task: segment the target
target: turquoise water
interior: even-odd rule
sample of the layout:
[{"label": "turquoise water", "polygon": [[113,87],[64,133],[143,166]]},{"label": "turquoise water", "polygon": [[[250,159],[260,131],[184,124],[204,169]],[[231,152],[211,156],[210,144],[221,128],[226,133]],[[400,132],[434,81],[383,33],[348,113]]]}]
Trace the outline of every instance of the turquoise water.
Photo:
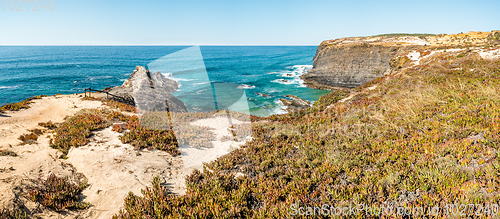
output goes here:
[{"label": "turquoise water", "polygon": [[173,94],[185,103],[189,111],[205,111],[226,108],[262,116],[284,112],[278,99],[290,94],[312,101],[316,100],[329,91],[311,89],[304,86],[298,76],[310,68],[317,48],[312,46],[205,46],[197,47],[175,46],[123,46],[95,47],[89,46],[23,47],[14,46],[12,47],[0,47],[0,104],[20,101],[31,96],[43,94],[50,95],[60,93],[67,94],[81,92],[86,88],[101,89],[121,85],[132,73],[136,65],[147,66],[153,72],[159,71],[180,83],[182,87]]}]

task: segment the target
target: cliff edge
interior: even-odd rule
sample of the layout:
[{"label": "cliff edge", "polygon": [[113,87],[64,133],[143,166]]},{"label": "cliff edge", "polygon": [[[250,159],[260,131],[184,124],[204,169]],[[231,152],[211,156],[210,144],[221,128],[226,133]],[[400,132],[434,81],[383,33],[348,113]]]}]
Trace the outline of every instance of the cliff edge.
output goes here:
[{"label": "cliff edge", "polygon": [[393,34],[365,37],[350,37],[324,41],[319,45],[314,60],[313,68],[301,77],[307,86],[322,89],[330,89],[338,87],[345,88],[351,88],[356,87],[382,76],[387,75],[402,67],[409,62],[411,58],[405,58],[395,59],[411,52],[426,49],[439,49],[446,48],[496,45],[500,43],[500,31],[493,31],[491,32],[473,32],[447,35],[409,34]]}]

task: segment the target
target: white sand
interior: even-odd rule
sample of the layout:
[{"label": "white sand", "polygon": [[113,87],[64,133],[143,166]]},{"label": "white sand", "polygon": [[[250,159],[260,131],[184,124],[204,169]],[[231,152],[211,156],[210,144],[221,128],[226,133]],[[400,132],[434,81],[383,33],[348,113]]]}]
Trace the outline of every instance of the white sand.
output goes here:
[{"label": "white sand", "polygon": [[9,111],[1,115],[0,116],[0,149],[21,143],[17,138],[21,135],[27,133],[29,129],[40,128],[37,123],[42,122],[46,122],[50,120],[53,122],[62,122],[66,116],[71,116],[82,109],[97,108],[103,103],[96,101],[82,101],[79,95],[61,95],[55,96],[45,97],[41,99],[33,100],[34,103],[30,104],[31,108],[13,112]]},{"label": "white sand", "polygon": [[110,218],[120,210],[123,206],[123,201],[130,191],[137,195],[141,195],[141,189],[145,189],[151,182],[154,177],[158,176],[169,185],[170,192],[177,194],[184,194],[185,187],[184,176],[189,173],[186,171],[182,171],[182,160],[165,152],[156,150],[151,151],[145,150],[139,152],[134,149],[132,145],[122,143],[118,138],[121,134],[114,132],[111,127],[96,132],[92,142],[83,147],[75,148],[70,150],[67,161],[73,164],[77,170],[81,171],[88,179],[90,186],[82,192],[85,197],[84,201],[92,203],[93,207],[85,215],[86,218]]},{"label": "white sand", "polygon": [[[228,130],[230,124],[227,117],[218,117],[199,120],[192,123],[192,125],[213,127],[216,138],[211,148],[198,149],[185,145],[181,147],[181,156],[173,157],[165,152],[155,150],[151,151],[143,150],[138,153],[131,145],[122,144],[118,137],[122,134],[111,131],[111,127],[95,132],[90,143],[82,147],[70,149],[67,160],[59,159],[62,153],[49,147],[50,135],[48,131],[40,137],[34,145],[20,145],[21,141],[16,138],[34,128],[42,129],[37,123],[50,121],[63,122],[65,117],[70,116],[83,109],[103,107],[100,101],[82,101],[79,95],[62,95],[57,97],[53,96],[34,101],[30,108],[15,112],[8,112],[0,115],[0,150],[10,150],[17,153],[18,157],[0,156],[0,208],[13,208],[20,202],[32,211],[38,209],[39,205],[25,198],[23,193],[18,188],[25,186],[29,179],[45,178],[51,173],[61,176],[66,176],[75,178],[83,174],[90,185],[83,192],[83,201],[90,202],[92,207],[83,211],[60,214],[46,209],[34,215],[41,218],[109,218],[122,208],[124,199],[130,191],[140,196],[140,191],[150,184],[153,177],[158,176],[168,185],[170,192],[180,195],[185,193],[185,177],[195,169],[202,169],[203,162],[210,162],[240,146],[246,142],[220,141],[222,137],[231,134]],[[233,124],[242,124],[243,122],[232,119]]]},{"label": "white sand", "polygon": [[[203,166],[203,163],[212,161],[219,157],[228,153],[244,144],[247,141],[238,142],[233,140],[222,142],[221,138],[225,136],[232,136],[231,132],[228,129],[230,128],[231,124],[227,117],[217,117],[213,118],[201,119],[190,124],[202,127],[208,127],[213,128],[212,132],[216,135],[216,140],[211,142],[212,144],[212,148],[204,148],[200,149],[192,147],[188,145],[184,145],[180,147],[181,152],[181,156],[185,167],[188,168],[202,170]],[[231,119],[232,125],[245,124],[251,125],[247,122],[242,122],[235,119]],[[250,140],[250,136],[248,136],[246,140]]]},{"label": "white sand", "polygon": [[495,49],[493,50],[487,50],[489,51],[483,50],[479,51],[478,54],[484,59],[500,59],[500,49]]}]

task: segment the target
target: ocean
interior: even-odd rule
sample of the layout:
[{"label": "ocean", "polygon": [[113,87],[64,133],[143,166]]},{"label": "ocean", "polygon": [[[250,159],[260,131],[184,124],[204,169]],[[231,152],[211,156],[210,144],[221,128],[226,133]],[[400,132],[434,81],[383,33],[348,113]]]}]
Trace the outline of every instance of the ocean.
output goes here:
[{"label": "ocean", "polygon": [[226,108],[259,116],[284,113],[283,106],[279,100],[287,95],[294,95],[313,102],[330,91],[306,88],[299,76],[311,68],[316,50],[316,46],[0,46],[0,105],[20,101],[32,96],[39,95],[69,94],[83,92],[84,88],[102,89],[121,85],[130,75],[137,65],[146,66],[153,72],[159,71],[166,76],[179,82],[181,86],[174,95],[184,102],[189,111],[207,111]]}]

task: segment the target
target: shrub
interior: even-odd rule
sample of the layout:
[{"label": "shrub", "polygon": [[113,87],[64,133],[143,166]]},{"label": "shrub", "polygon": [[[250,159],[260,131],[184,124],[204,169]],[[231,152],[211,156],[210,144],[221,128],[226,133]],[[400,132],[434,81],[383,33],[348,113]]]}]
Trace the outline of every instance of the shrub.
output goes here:
[{"label": "shrub", "polygon": [[137,149],[148,148],[153,148],[165,151],[169,153],[174,156],[175,156],[181,153],[177,149],[177,143],[175,135],[172,131],[166,130],[153,130],[147,129],[141,126],[137,117],[137,116],[130,117],[130,118],[125,126],[129,131],[124,134],[125,135],[120,136],[120,140],[124,143],[129,143]]},{"label": "shrub", "polygon": [[136,108],[133,106],[132,106],[122,103],[116,101],[108,100],[106,102],[105,100],[105,105],[106,105],[112,108],[116,108],[122,110],[120,111],[124,111],[136,113]]},{"label": "shrub", "polygon": [[24,134],[22,135],[17,139],[21,140],[23,145],[26,144],[31,144],[36,143],[37,139],[38,139],[38,135],[34,133],[30,133],[28,134]]},{"label": "shrub", "polygon": [[124,125],[118,124],[114,124],[112,130],[117,132],[122,133],[124,129],[130,130],[119,138],[124,143],[130,143],[138,149],[147,148],[153,148],[165,151],[175,156],[181,153],[177,149],[177,141],[173,132],[166,130],[151,130],[146,128],[141,125],[137,116],[126,116],[119,112],[108,110],[84,110],[79,114],[71,118],[59,125],[55,130],[55,135],[51,141],[51,147],[58,149],[63,152],[65,158],[70,148],[82,146],[88,143],[93,131],[99,130],[108,127],[112,125],[111,121],[121,121],[128,122]]},{"label": "shrub", "polygon": [[113,124],[112,131],[114,131],[120,133],[124,132],[123,131],[122,125],[120,124],[115,124],[114,126]]},{"label": "shrub", "polygon": [[66,209],[84,209],[90,206],[90,203],[80,202],[78,196],[87,186],[87,182],[84,182],[77,185],[69,182],[68,178],[57,177],[55,174],[51,174],[46,180],[39,180],[42,185],[38,188],[31,188],[29,193],[32,200],[40,203],[59,212],[63,211]]},{"label": "shrub", "polygon": [[314,106],[319,106],[326,107],[331,105],[348,96],[349,94],[349,90],[336,90],[319,98],[314,104]]},{"label": "shrub", "polygon": [[119,109],[122,111],[126,111],[136,113],[136,108],[133,106],[128,105],[123,103],[112,100],[110,100],[99,98],[89,97],[85,97],[81,99],[85,100],[100,101],[104,103],[106,105],[112,108]]},{"label": "shrub", "polygon": [[0,211],[0,219],[23,219],[27,218],[27,213],[21,210],[11,210],[3,209],[1,210]]},{"label": "shrub", "polygon": [[108,114],[106,118],[108,119],[106,120],[115,121],[126,121],[127,119],[127,117],[120,112],[119,112],[114,111],[109,114]]},{"label": "shrub", "polygon": [[7,150],[0,150],[0,156],[11,156],[16,157],[17,155],[15,152]]},{"label": "shrub", "polygon": [[63,152],[64,155],[67,155],[71,147],[77,147],[85,145],[89,142],[88,138],[92,135],[92,131],[102,129],[110,126],[111,124],[104,119],[99,115],[99,111],[93,111],[91,112],[85,113],[75,116],[64,122],[55,130],[56,134],[51,141],[51,147],[58,149]]},{"label": "shrub", "polygon": [[38,123],[38,125],[49,129],[53,129],[57,128],[55,124],[51,121],[47,121],[49,122],[42,122]]}]

